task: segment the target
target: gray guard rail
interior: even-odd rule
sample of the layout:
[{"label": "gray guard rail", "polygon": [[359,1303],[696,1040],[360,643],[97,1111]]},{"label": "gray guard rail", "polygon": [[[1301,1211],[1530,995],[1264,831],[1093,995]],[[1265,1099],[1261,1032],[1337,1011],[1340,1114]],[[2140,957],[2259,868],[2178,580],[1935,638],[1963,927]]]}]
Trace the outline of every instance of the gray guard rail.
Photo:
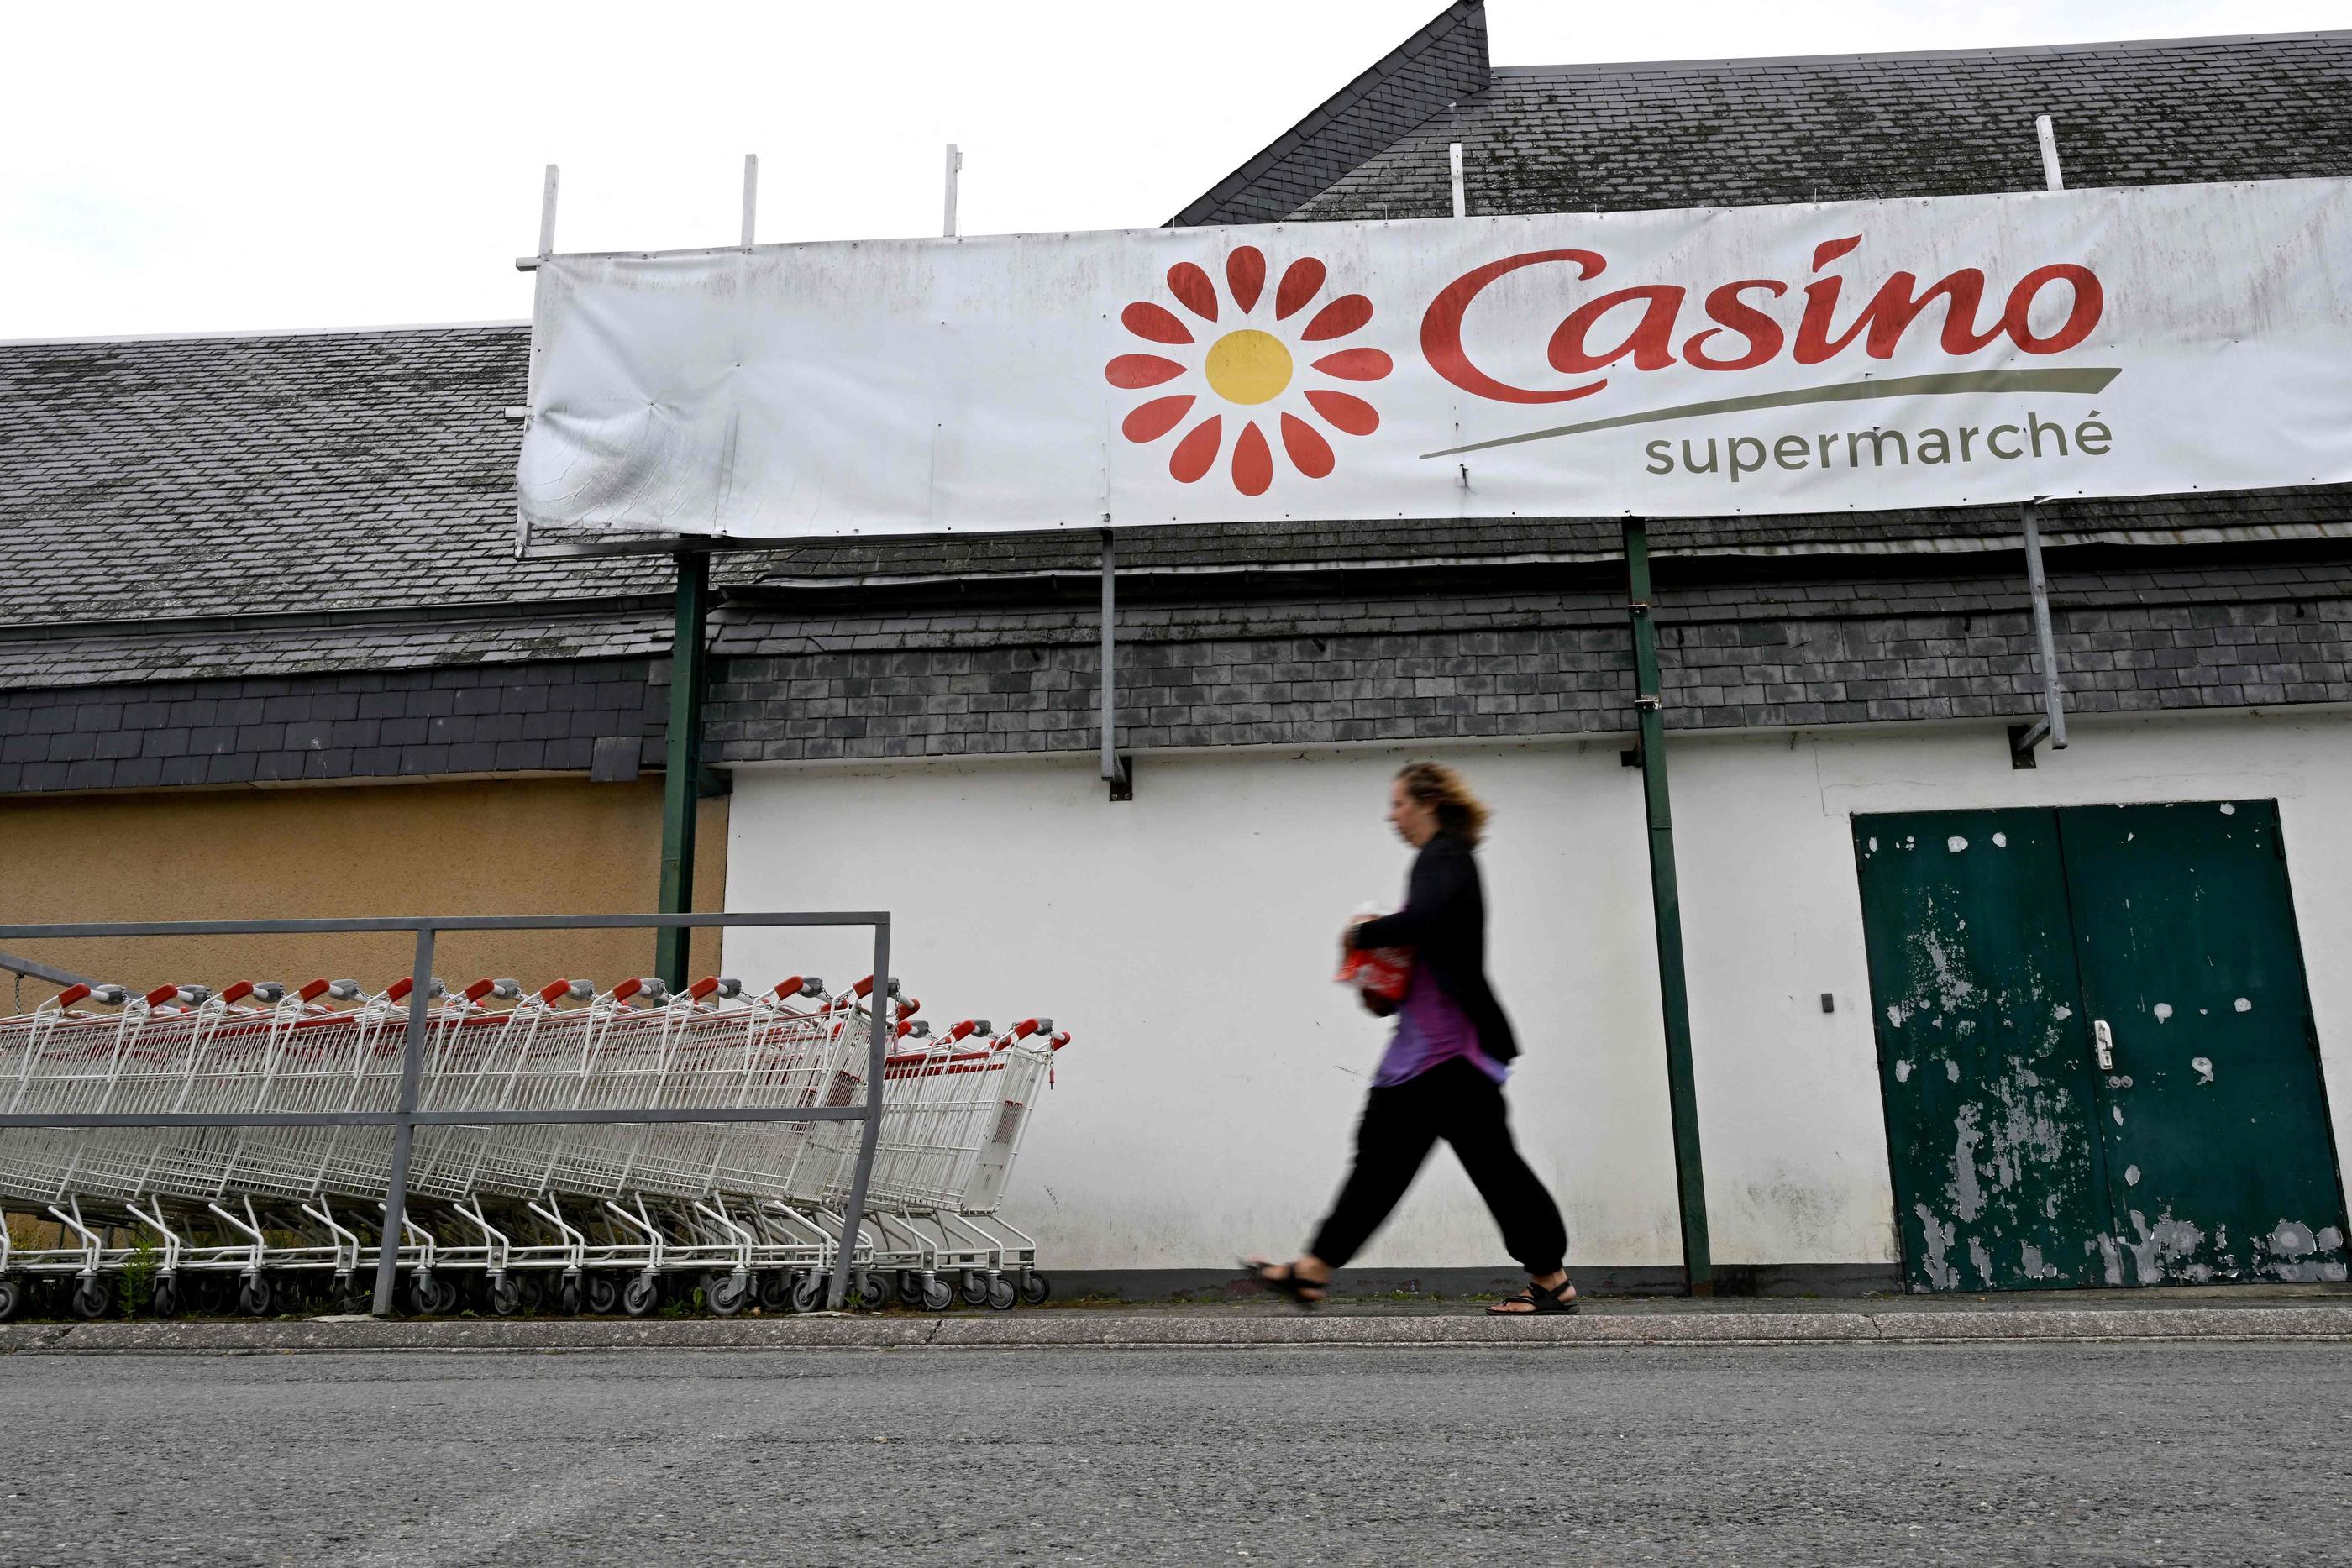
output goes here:
[{"label": "gray guard rail", "polygon": [[[887,1001],[891,916],[886,912],[818,912],[524,916],[416,916],[308,920],[244,920],[0,925],[0,940],[109,937],[412,932],[415,941],[397,1106],[389,1112],[202,1113],[0,1114],[0,1128],[75,1129],[195,1126],[392,1126],[395,1131],[372,1310],[379,1317],[392,1312],[405,1202],[407,1170],[415,1127],[438,1124],[713,1123],[856,1120],[863,1123],[826,1306],[838,1311],[844,1302],[879,1133],[880,1094],[891,1034]],[[874,932],[872,964],[875,989],[866,1096],[863,1104],[783,1109],[748,1109],[426,1112],[416,1109],[436,936],[442,932],[763,927],[777,926],[866,926]]]}]

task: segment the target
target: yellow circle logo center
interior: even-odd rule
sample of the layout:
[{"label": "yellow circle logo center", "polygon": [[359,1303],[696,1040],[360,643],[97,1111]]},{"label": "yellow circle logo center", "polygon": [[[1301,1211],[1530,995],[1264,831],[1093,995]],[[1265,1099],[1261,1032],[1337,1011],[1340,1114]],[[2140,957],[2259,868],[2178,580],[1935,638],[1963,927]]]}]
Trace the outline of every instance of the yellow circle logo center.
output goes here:
[{"label": "yellow circle logo center", "polygon": [[1286,346],[1273,335],[1257,329],[1242,329],[1224,334],[1211,348],[1205,361],[1205,377],[1216,393],[1229,402],[1243,404],[1264,403],[1279,394],[1288,384],[1293,375],[1293,359]]}]

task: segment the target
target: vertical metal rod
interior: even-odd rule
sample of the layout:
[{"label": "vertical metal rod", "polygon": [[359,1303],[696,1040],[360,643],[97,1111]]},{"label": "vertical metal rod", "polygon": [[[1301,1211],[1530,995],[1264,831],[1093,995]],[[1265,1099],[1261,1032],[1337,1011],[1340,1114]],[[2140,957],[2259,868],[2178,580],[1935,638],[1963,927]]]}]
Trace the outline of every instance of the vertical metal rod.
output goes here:
[{"label": "vertical metal rod", "polygon": [[879,1134],[884,1101],[884,1082],[895,1002],[889,994],[890,925],[887,915],[876,924],[871,975],[875,977],[868,999],[871,1009],[871,1031],[859,1150],[844,1210],[836,1260],[828,1288],[826,1307],[836,1312],[844,1305]]},{"label": "vertical metal rod", "polygon": [[[700,737],[706,665],[709,554],[703,552],[681,552],[676,556],[677,580],[664,783],[663,833],[658,905],[660,914],[692,912],[696,831],[701,766]],[[655,971],[675,993],[690,983],[691,927],[665,927],[657,930]]]},{"label": "vertical metal rod", "polygon": [[551,255],[553,250],[560,174],[559,165],[552,163],[545,165],[541,214],[538,255],[544,256]]},{"label": "vertical metal rod", "polygon": [[958,234],[958,179],[962,161],[959,146],[951,143],[947,145],[945,154],[945,188],[942,237],[956,237]]},{"label": "vertical metal rod", "polygon": [[758,178],[758,156],[754,153],[747,153],[744,158],[740,243],[744,248],[754,246],[755,237]]},{"label": "vertical metal rod", "polygon": [[1453,215],[1457,218],[1466,217],[1466,205],[1462,143],[1454,142],[1449,145],[1450,175]]},{"label": "vertical metal rod", "polygon": [[1100,776],[1105,782],[1116,782],[1118,777],[1115,727],[1115,549],[1112,532],[1106,528],[1101,534]]},{"label": "vertical metal rod", "polygon": [[2035,126],[2047,189],[2052,192],[2063,192],[2064,188],[2052,117],[2044,114],[2036,117]]},{"label": "vertical metal rod", "polygon": [[399,1085],[394,1107],[401,1117],[395,1124],[372,1310],[373,1316],[388,1316],[394,1309],[397,1264],[402,1236],[414,1124],[406,1118],[415,1112],[431,991],[436,931],[428,925],[416,934]]},{"label": "vertical metal rod", "polygon": [[1644,522],[1629,517],[1623,527],[1647,839],[1682,1239],[1687,1285],[1693,1296],[1712,1296],[1714,1286],[1696,1097],[1685,963],[1683,948],[1648,545]]},{"label": "vertical metal rod", "polygon": [[2021,504],[2020,511],[2030,592],[2044,688],[2044,709],[2052,749],[2066,748],[2068,740],[2038,521],[2038,504],[2030,500]]}]

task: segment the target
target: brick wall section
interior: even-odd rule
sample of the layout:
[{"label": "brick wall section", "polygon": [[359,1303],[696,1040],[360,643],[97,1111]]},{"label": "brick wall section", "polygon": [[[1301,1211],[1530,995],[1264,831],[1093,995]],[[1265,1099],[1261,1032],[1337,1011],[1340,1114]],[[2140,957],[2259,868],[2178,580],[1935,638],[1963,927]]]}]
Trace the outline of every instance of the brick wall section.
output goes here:
[{"label": "brick wall section", "polygon": [[383,779],[495,772],[588,771],[599,739],[633,741],[643,758],[656,755],[664,693],[649,684],[653,661],[630,659],[268,679],[184,681],[0,693],[0,792]]},{"label": "brick wall section", "polygon": [[[1622,598],[1596,591],[1122,611],[1118,685],[1120,744],[1132,749],[1618,732],[1629,727],[1630,664]],[[706,715],[715,763],[1089,750],[1098,746],[1097,629],[1088,613],[1060,611],[879,621],[766,622],[740,612],[722,635],[730,657]],[[1682,729],[2033,716],[2041,691],[2027,601],[2013,577],[1747,585],[1666,591],[1659,605],[1669,723]],[[2096,714],[2352,700],[2352,560],[2265,567],[2056,573],[2059,657],[2073,711]]]},{"label": "brick wall section", "polygon": [[[1531,588],[1422,580],[1412,595],[1134,604],[1120,612],[1120,744],[1131,750],[1623,732],[1632,697],[1622,594],[1598,578]],[[187,681],[0,693],[0,793],[401,778],[660,766],[667,660],[628,658],[267,679]],[[733,604],[716,622],[717,674],[707,712],[707,757],[717,763],[1088,751],[1097,747],[1097,629],[1090,607],[811,616],[772,606]],[[1659,604],[1669,724],[1680,729],[1811,727],[1883,721],[2029,719],[2038,710],[2040,685],[2027,603],[2015,575],[1669,585]],[[2095,714],[2352,702],[2352,555],[2247,566],[2058,570],[2053,576],[2057,638],[2071,711]]]},{"label": "brick wall section", "polygon": [[1477,0],[1459,0],[1170,221],[1170,226],[1276,222],[1456,101],[1486,89],[1489,78],[1488,43],[1483,5]]}]

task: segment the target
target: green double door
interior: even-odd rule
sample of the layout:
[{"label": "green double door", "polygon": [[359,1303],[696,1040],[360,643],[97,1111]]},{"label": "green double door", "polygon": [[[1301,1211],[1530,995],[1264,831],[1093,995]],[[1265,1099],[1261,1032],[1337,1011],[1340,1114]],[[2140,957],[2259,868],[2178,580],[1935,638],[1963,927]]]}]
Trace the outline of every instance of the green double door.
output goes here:
[{"label": "green double door", "polygon": [[1857,815],[1854,832],[1897,1215],[1907,1283],[1921,1291],[2347,1279],[2344,1207],[2274,802],[2241,802]]}]

